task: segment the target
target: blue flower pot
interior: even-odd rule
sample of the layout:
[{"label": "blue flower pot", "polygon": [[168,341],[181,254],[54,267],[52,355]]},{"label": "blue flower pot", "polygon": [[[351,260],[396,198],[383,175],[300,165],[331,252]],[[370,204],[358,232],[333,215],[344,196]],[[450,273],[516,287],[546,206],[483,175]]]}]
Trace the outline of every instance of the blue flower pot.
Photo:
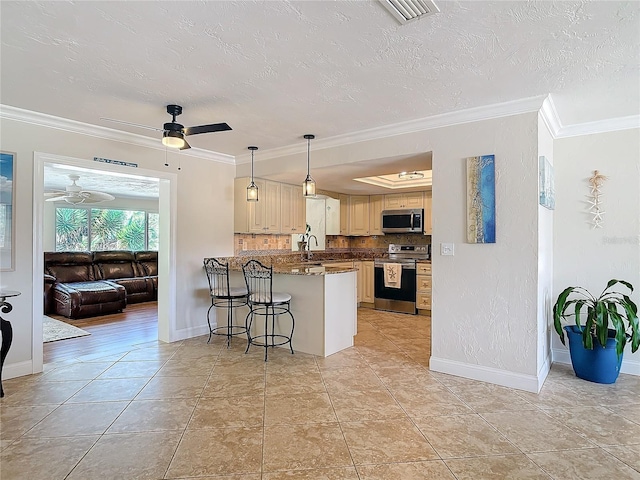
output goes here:
[{"label": "blue flower pot", "polygon": [[569,346],[573,369],[577,377],[593,382],[605,384],[613,384],[617,379],[620,371],[623,355],[617,356],[616,349],[615,330],[609,329],[609,337],[605,347],[603,348],[598,340],[594,339],[593,350],[586,349],[583,344],[582,337],[582,330],[575,325],[564,326],[569,340]]}]

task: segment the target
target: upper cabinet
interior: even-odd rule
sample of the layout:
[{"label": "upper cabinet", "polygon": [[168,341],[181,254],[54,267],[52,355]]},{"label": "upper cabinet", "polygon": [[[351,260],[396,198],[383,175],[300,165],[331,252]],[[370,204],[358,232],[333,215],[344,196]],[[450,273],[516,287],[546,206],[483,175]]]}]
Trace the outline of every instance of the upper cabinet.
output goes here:
[{"label": "upper cabinet", "polygon": [[369,197],[369,235],[383,235],[382,228],[381,213],[384,208],[384,195],[373,195]]},{"label": "upper cabinet", "polygon": [[285,184],[280,184],[280,199],[281,225],[280,229],[281,233],[285,234],[292,233],[290,234],[305,233],[306,227],[306,202],[303,196],[303,190],[301,186]]},{"label": "upper cabinet", "polygon": [[350,206],[349,200],[351,196],[343,194],[338,194],[338,198],[340,202],[340,235],[349,235]]},{"label": "upper cabinet", "polygon": [[235,178],[234,185],[234,233],[280,233],[281,223],[281,196],[279,183],[254,178],[254,182],[258,187],[258,196],[259,200],[256,202],[248,202],[246,199],[246,188],[250,181],[249,177]]},{"label": "upper cabinet", "polygon": [[424,235],[432,235],[432,191],[424,191]]},{"label": "upper cabinet", "polygon": [[349,199],[350,203],[349,230],[348,235],[360,236],[361,235],[369,235],[369,196],[353,195]]},{"label": "upper cabinet", "polygon": [[417,208],[424,208],[423,196],[423,192],[413,192],[411,193],[407,193],[389,194],[385,195],[385,209]]}]

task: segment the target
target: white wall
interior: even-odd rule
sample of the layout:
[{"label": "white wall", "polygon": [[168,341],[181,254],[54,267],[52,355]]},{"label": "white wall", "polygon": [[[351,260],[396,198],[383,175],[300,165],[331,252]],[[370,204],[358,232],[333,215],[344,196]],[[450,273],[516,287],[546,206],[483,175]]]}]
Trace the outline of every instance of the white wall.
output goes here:
[{"label": "white wall", "polygon": [[[169,154],[170,167],[164,167],[165,155],[163,150],[143,147],[10,120],[1,119],[1,150],[17,152],[17,161],[15,182],[16,194],[16,271],[1,273],[0,286],[21,291],[22,295],[16,298],[13,311],[9,316],[14,327],[14,340],[5,365],[5,378],[25,373],[33,358],[31,342],[33,319],[32,271],[34,264],[33,237],[33,199],[34,151],[76,158],[92,159],[96,156],[137,163],[140,168],[162,172],[170,171],[177,173],[177,194],[176,282],[175,303],[178,314],[176,328],[183,334],[208,331],[206,324],[206,311],[209,305],[206,278],[202,270],[202,259],[207,256],[225,256],[233,254],[233,190],[234,166],[200,158],[181,156],[181,171],[177,172],[178,153]],[[92,167],[95,162],[87,159],[87,167]]]},{"label": "white wall", "polygon": [[[631,298],[638,304],[640,300],[640,129],[629,130],[555,140],[554,152],[556,183],[556,206],[554,222],[554,298],[567,286],[582,286],[595,293],[601,293],[609,279],[616,278],[628,281],[636,288]],[[593,229],[589,222],[591,217],[587,212],[588,179],[596,169],[609,178],[602,187],[604,216],[603,229]],[[626,350],[621,372],[640,374],[640,350],[633,355]],[[554,361],[570,362],[567,352],[554,333],[553,344]]]},{"label": "white wall", "polygon": [[[537,188],[538,154],[537,113],[528,113],[496,119],[476,122],[371,140],[333,148],[314,149],[313,164],[320,167],[433,151],[433,271],[432,350],[431,368],[530,390],[537,390],[543,379],[538,378],[538,192]],[[466,194],[465,157],[492,153],[496,155],[497,244],[474,245],[465,243]],[[299,161],[299,155],[290,155],[259,162],[261,176],[282,171],[291,162]],[[438,254],[440,242],[455,242],[455,256],[443,257]],[[239,165],[237,176],[248,175],[249,165]]]},{"label": "white wall", "polygon": [[[537,364],[537,374],[539,378],[545,378],[551,365],[551,338],[553,322],[552,318],[553,292],[553,229],[554,211],[538,204],[538,282],[537,329],[538,341]],[[553,165],[554,164],[553,151],[554,140],[545,123],[539,114],[538,119],[538,157],[543,156]]]}]

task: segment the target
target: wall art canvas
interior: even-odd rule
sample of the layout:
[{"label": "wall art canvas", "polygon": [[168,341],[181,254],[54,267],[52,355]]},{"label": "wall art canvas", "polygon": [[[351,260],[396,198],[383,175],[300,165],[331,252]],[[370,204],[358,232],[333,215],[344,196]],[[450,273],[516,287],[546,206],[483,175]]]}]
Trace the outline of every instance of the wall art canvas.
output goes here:
[{"label": "wall art canvas", "polygon": [[14,212],[14,197],[15,199],[13,184],[15,169],[15,154],[7,152],[0,152],[0,271],[10,271],[14,269],[14,224],[13,220]]},{"label": "wall art canvas", "polygon": [[495,184],[495,155],[486,155],[467,158],[467,243],[496,243]]},{"label": "wall art canvas", "polygon": [[554,176],[553,167],[545,156],[539,156],[539,204],[548,209],[554,210],[555,206],[555,197]]}]

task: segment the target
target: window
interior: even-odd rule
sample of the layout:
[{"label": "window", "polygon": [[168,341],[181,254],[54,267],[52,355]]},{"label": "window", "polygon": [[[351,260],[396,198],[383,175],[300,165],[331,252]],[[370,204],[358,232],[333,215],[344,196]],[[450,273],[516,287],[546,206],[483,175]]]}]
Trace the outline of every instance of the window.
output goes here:
[{"label": "window", "polygon": [[158,228],[159,214],[140,211],[88,208],[56,208],[56,251],[118,250],[158,250]]}]

